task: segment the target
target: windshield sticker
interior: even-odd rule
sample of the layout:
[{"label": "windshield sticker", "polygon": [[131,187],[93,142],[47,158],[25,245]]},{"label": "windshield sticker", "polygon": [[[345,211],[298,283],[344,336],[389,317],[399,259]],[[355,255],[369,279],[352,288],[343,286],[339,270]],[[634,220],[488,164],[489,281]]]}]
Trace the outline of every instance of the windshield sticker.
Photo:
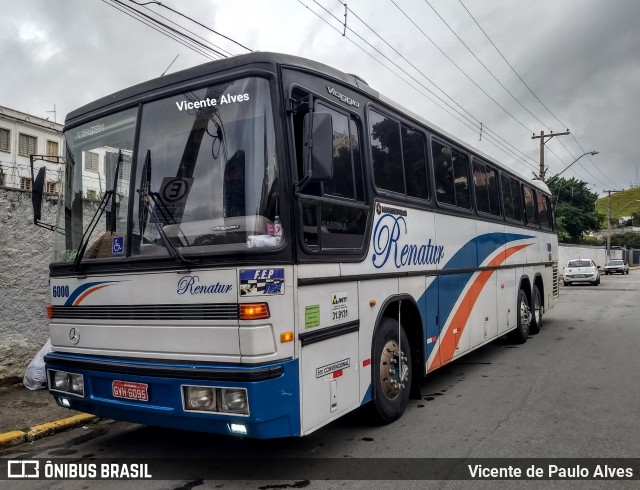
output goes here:
[{"label": "windshield sticker", "polygon": [[305,306],[305,329],[317,327],[320,325],[320,305],[313,305],[309,306]]},{"label": "windshield sticker", "polygon": [[112,241],[112,254],[115,255],[123,255],[124,253],[124,243],[125,237],[123,236],[113,236]]},{"label": "windshield sticker", "polygon": [[345,319],[348,317],[348,300],[347,291],[341,291],[332,293],[332,321],[338,320]]},{"label": "windshield sticker", "polygon": [[284,284],[285,286],[284,269],[260,269],[240,270],[240,296],[279,295],[284,294]]},{"label": "windshield sticker", "polygon": [[194,101],[175,101],[176,105],[179,111],[198,109],[206,107],[215,107],[215,106],[241,102],[251,100],[248,93],[235,95],[230,94],[222,95],[220,99],[210,98],[206,98],[202,100],[193,102]]}]

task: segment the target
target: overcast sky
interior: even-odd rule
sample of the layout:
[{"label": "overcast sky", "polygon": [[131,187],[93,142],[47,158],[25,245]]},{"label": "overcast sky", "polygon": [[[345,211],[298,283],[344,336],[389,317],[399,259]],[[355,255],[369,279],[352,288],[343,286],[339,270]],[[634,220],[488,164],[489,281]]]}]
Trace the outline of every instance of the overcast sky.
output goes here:
[{"label": "overcast sky", "polygon": [[[528,177],[538,170],[539,139],[533,140],[531,133],[571,131],[572,135],[554,137],[546,146],[547,177],[561,171],[584,152],[596,150],[600,155],[583,157],[562,175],[587,181],[594,192],[639,186],[640,100],[640,0],[538,0],[534,2],[498,0],[348,0],[347,37],[342,36],[342,26],[317,4],[321,5],[340,20],[344,20],[344,6],[336,0],[188,1],[162,0],[166,4],[254,50],[282,52],[310,58],[363,77],[375,89]],[[66,113],[94,99],[162,74],[174,58],[179,55],[169,72],[178,71],[210,60],[115,9],[111,1],[91,0],[0,0],[1,23],[0,34],[0,105],[50,119],[55,104],[57,122],[63,122]],[[147,5],[150,10],[170,18],[235,55],[248,52],[157,5]],[[473,20],[471,14],[533,93],[522,83]],[[430,90],[437,94],[459,113],[439,102],[449,113],[426,98]],[[516,148],[505,151],[496,146],[492,136]],[[488,69],[484,68],[452,32],[456,33]],[[307,5],[335,27],[329,26],[303,5]],[[365,40],[388,57],[389,61],[365,44]],[[375,59],[354,45],[351,40],[364,47]],[[484,127],[481,141],[479,132],[480,121]]]}]

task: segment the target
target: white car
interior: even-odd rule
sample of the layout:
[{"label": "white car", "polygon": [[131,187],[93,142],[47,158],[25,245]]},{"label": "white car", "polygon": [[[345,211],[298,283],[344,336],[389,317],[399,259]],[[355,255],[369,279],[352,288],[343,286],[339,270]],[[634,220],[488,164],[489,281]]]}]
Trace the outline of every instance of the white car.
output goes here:
[{"label": "white car", "polygon": [[614,273],[629,274],[629,266],[627,262],[623,260],[617,259],[613,259],[608,262],[605,266],[604,271],[605,269],[605,275],[613,274]]},{"label": "white car", "polygon": [[574,259],[569,260],[563,271],[563,284],[566,286],[576,283],[589,283],[596,286],[600,284],[600,280],[599,267],[590,259]]}]

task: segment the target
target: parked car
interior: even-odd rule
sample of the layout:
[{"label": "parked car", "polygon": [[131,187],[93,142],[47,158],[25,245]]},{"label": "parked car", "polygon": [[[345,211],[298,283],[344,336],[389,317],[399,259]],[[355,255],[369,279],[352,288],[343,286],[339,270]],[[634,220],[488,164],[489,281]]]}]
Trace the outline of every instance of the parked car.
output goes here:
[{"label": "parked car", "polygon": [[605,266],[604,270],[606,275],[616,273],[629,274],[629,266],[627,262],[623,260],[619,259],[613,259],[608,262]]},{"label": "parked car", "polygon": [[599,267],[590,259],[573,259],[568,261],[563,271],[563,284],[566,286],[576,283],[589,283],[593,285],[599,285],[600,281]]}]

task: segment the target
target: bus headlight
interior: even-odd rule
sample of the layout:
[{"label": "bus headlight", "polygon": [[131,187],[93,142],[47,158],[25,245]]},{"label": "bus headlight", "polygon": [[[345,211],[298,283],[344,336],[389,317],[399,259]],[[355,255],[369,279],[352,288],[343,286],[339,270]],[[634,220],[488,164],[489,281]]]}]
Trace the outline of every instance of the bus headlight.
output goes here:
[{"label": "bus headlight", "polygon": [[53,376],[53,388],[57,390],[62,391],[69,392],[70,382],[69,374],[65,372],[54,371]]},{"label": "bus headlight", "polygon": [[185,409],[193,411],[209,411],[216,412],[216,402],[215,389],[210,387],[186,386],[184,389]]},{"label": "bus headlight", "polygon": [[50,389],[68,393],[77,395],[84,396],[84,378],[82,374],[70,373],[59,371],[52,371],[51,380],[51,385]]},{"label": "bus headlight", "polygon": [[185,411],[202,411],[226,414],[249,415],[249,409],[247,391],[245,388],[230,388],[199,386],[190,386],[186,385],[182,387],[183,393],[183,406]]},{"label": "bus headlight", "polygon": [[220,388],[221,396],[220,412],[243,414],[248,414],[248,408],[247,393],[245,389],[241,388]]}]

